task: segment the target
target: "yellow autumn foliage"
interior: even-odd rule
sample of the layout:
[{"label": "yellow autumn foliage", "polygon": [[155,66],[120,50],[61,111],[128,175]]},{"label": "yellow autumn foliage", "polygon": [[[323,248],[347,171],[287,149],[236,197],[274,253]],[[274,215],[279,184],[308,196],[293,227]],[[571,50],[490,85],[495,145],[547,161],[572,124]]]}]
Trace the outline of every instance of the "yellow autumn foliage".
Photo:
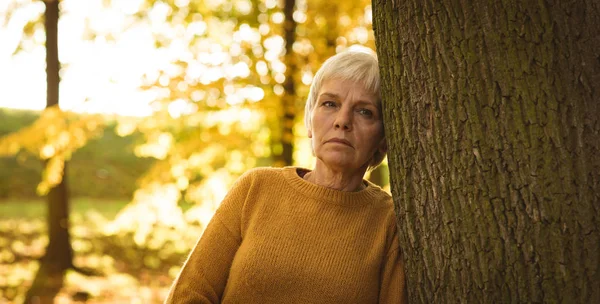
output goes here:
[{"label": "yellow autumn foliage", "polygon": [[44,110],[36,121],[29,126],[0,138],[0,156],[12,156],[24,152],[47,162],[40,182],[37,187],[37,194],[46,195],[50,189],[62,181],[64,163],[70,159],[73,152],[85,145],[87,141],[101,134],[105,121],[101,115],[77,115],[63,111],[57,105]]}]

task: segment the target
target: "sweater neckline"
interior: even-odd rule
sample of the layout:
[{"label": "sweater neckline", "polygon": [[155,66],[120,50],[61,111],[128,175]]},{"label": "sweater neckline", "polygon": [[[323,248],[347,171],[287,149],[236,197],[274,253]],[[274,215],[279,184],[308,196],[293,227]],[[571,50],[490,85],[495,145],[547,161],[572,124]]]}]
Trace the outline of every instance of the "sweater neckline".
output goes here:
[{"label": "sweater neckline", "polygon": [[340,205],[351,206],[361,206],[376,202],[381,190],[375,185],[365,180],[366,187],[360,191],[354,192],[343,191],[322,186],[307,181],[300,176],[301,172],[305,174],[312,171],[308,169],[297,167],[283,167],[283,174],[286,180],[291,186],[304,195],[316,200]]}]

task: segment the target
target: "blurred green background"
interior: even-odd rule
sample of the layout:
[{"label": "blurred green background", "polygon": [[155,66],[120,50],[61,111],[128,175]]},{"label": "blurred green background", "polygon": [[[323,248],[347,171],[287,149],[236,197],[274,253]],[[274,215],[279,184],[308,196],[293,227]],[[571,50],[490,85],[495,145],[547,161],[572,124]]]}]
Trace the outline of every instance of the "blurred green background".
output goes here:
[{"label": "blurred green background", "polygon": [[[67,176],[75,177],[69,179],[70,194],[74,197],[85,197],[98,200],[103,199],[128,200],[138,185],[137,181],[152,165],[154,159],[146,157],[137,157],[134,152],[135,145],[141,143],[143,136],[138,132],[122,137],[115,133],[116,122],[109,122],[104,129],[102,136],[91,140],[84,146],[74,152],[69,164]],[[21,152],[19,155],[0,158],[0,199],[5,200],[12,198],[39,200],[35,187],[40,181],[43,164],[38,158]],[[39,112],[29,110],[7,109],[0,109],[0,137],[15,132],[33,123],[39,116]]]}]

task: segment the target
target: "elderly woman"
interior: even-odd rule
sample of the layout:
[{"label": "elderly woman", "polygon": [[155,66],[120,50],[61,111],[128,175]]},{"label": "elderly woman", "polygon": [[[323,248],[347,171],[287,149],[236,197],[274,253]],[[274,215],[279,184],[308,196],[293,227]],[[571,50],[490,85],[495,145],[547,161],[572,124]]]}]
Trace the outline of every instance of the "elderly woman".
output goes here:
[{"label": "elderly woman", "polygon": [[329,58],[318,71],[312,84],[306,106],[305,121],[316,159],[314,170],[293,167],[252,169],[239,178],[225,198],[190,255],[170,290],[166,303],[406,303],[404,271],[391,196],[377,186],[363,179],[366,171],[380,164],[387,150],[384,134],[380,101],[378,63],[374,55],[358,51],[347,51]]}]

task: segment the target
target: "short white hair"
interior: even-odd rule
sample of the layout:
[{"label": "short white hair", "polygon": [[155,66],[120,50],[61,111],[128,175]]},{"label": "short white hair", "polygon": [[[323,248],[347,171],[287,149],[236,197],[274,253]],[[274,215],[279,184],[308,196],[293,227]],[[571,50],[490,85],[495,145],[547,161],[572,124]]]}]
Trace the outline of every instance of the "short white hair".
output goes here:
[{"label": "short white hair", "polygon": [[[307,130],[311,130],[312,117],[312,113],[317,102],[319,92],[324,82],[331,79],[338,79],[344,81],[350,81],[362,84],[367,91],[377,98],[377,106],[381,112],[380,79],[378,61],[375,53],[371,49],[362,48],[360,49],[350,49],[337,54],[327,59],[320,68],[313,79],[305,106],[305,115],[304,120]],[[385,153],[376,152],[369,165],[369,170],[373,169],[379,165],[385,157]]]}]

